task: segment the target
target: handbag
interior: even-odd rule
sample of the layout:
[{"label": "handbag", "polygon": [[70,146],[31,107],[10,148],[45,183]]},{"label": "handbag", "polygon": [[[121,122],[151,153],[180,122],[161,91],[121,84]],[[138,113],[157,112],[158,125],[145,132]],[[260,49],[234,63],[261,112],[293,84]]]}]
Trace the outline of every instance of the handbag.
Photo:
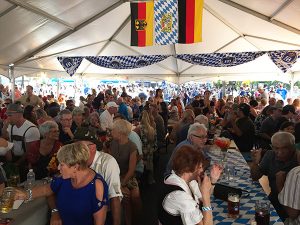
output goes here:
[{"label": "handbag", "polygon": [[226,185],[222,184],[216,184],[214,188],[213,194],[215,198],[220,199],[224,201],[228,201],[228,195],[229,193],[233,193],[239,195],[240,199],[243,194],[243,192],[245,192],[244,196],[248,196],[249,194],[249,192],[248,191]]}]

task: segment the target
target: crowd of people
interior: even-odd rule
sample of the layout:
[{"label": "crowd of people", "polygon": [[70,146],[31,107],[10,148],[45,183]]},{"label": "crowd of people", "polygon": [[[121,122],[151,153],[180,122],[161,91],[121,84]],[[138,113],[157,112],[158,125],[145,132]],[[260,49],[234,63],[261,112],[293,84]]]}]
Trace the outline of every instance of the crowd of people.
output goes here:
[{"label": "crowd of people", "polygon": [[[86,96],[81,96],[78,106],[72,99],[65,100],[62,95],[55,100],[52,96],[40,97],[34,94],[32,86],[26,86],[26,92],[13,101],[10,97],[3,98],[3,106],[0,113],[2,124],[0,143],[0,151],[4,164],[12,164],[18,168],[21,181],[25,180],[28,169],[33,168],[37,179],[53,176],[51,183],[23,191],[18,191],[16,199],[31,199],[46,195],[51,212],[51,224],[107,224],[120,225],[123,219],[127,225],[142,224],[141,212],[143,207],[140,194],[140,186],[156,183],[154,174],[155,166],[155,155],[170,142],[176,144],[166,168],[164,184],[158,196],[158,219],[160,224],[214,224],[210,199],[214,186],[220,177],[223,169],[221,165],[211,165],[207,153],[210,149],[216,128],[221,129],[220,135],[232,139],[250,165],[252,179],[257,180],[263,175],[268,176],[271,190],[269,197],[280,217],[291,224],[300,224],[300,193],[299,186],[300,144],[300,99],[277,99],[270,93],[261,88],[251,96],[241,93],[237,96],[225,95],[220,99],[207,89],[198,93],[193,97],[183,93],[171,99],[170,103],[165,101],[163,89],[157,89],[150,95],[130,96],[124,86],[121,90],[107,86],[98,92],[94,90]],[[60,176],[55,175],[57,168],[50,168],[53,158],[57,158]],[[1,176],[2,190],[5,182],[5,176]]]}]

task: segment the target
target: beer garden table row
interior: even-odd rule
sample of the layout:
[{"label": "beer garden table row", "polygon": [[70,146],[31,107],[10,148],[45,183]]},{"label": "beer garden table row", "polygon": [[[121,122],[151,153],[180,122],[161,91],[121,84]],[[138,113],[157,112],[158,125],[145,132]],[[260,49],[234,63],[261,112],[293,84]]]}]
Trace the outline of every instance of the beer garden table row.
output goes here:
[{"label": "beer garden table row", "polygon": [[[232,166],[235,170],[235,177],[231,180],[222,177],[219,182],[220,184],[224,184],[229,186],[239,188],[248,191],[250,195],[242,196],[240,202],[240,217],[236,219],[228,218],[227,213],[227,202],[212,197],[212,201],[214,222],[215,225],[231,225],[250,224],[251,220],[255,218],[255,202],[258,200],[269,200],[266,194],[263,190],[259,182],[253,181],[250,177],[250,169],[244,158],[240,152],[236,150],[229,149],[227,153],[227,165]],[[270,225],[284,225],[271,203],[270,206]],[[207,153],[211,159],[212,163],[221,161],[220,149],[213,148]]]}]

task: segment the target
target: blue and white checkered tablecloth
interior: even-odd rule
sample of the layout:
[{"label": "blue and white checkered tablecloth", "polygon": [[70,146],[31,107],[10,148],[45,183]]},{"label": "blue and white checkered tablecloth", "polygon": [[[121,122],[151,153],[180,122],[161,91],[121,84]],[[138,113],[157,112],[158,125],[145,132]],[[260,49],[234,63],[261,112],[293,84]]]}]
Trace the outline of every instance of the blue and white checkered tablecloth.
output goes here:
[{"label": "blue and white checkered tablecloth", "polygon": [[[228,218],[227,213],[227,202],[217,199],[212,196],[213,215],[215,225],[235,225],[250,224],[251,219],[254,219],[255,215],[255,204],[256,200],[268,200],[267,196],[263,190],[259,182],[254,182],[250,177],[250,169],[240,152],[230,149],[227,154],[227,165],[230,165],[234,167],[236,174],[232,180],[227,180],[225,177],[220,179],[219,183],[227,185],[249,191],[249,196],[242,196],[240,202],[240,217],[237,219]],[[283,225],[283,223],[279,217],[271,203],[270,208],[270,225]],[[209,157],[211,157],[212,162],[221,162],[221,157],[220,150],[215,149],[208,152]]]}]

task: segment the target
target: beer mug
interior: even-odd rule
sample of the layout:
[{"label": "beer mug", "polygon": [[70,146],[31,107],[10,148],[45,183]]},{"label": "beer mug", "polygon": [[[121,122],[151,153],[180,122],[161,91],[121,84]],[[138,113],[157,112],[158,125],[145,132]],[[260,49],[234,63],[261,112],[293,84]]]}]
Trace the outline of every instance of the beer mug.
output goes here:
[{"label": "beer mug", "polygon": [[0,211],[3,213],[8,213],[13,208],[15,192],[15,189],[11,187],[6,187],[3,192],[0,203]]},{"label": "beer mug", "polygon": [[18,186],[20,183],[20,176],[17,174],[13,174],[15,175],[11,175],[7,180],[7,186],[12,187],[18,187]]},{"label": "beer mug", "polygon": [[269,225],[270,221],[270,202],[265,200],[257,200],[255,204],[255,220],[257,224],[258,225]]},{"label": "beer mug", "polygon": [[239,210],[240,200],[240,196],[238,194],[234,193],[229,193],[228,196],[228,217],[231,218],[238,218],[239,216]]},{"label": "beer mug", "polygon": [[15,165],[12,163],[8,163],[5,165],[5,169],[7,178],[7,186],[13,187],[17,187],[19,185],[20,181],[19,168]]}]

